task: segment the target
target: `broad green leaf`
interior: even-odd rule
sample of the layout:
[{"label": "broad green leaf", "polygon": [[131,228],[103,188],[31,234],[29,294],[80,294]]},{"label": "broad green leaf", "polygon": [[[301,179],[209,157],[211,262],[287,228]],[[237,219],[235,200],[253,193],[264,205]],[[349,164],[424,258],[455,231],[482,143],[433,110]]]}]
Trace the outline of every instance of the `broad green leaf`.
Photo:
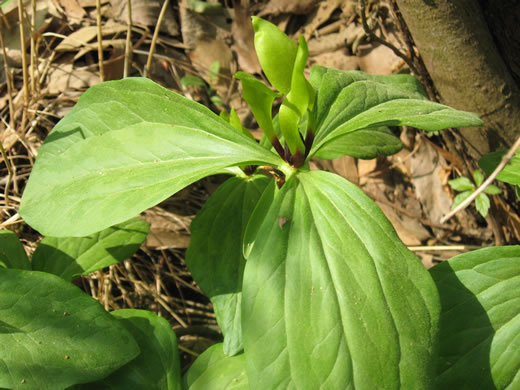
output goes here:
[{"label": "broad green leaf", "polygon": [[470,191],[465,191],[460,193],[455,196],[452,206],[452,209],[456,208],[456,207],[468,198],[473,192],[472,190]]},{"label": "broad green leaf", "polygon": [[265,164],[276,165],[282,162],[280,158],[230,127],[221,132],[155,123],[138,123],[119,130],[109,132],[77,142],[63,153],[52,156],[49,151],[38,157],[23,195],[20,213],[29,224],[44,235],[53,236],[86,236],[129,219],[146,209],[155,205],[190,184],[206,176],[221,172],[228,167],[244,164]]},{"label": "broad green leaf", "polygon": [[[244,273],[242,311],[242,325],[248,377],[251,389],[286,389],[290,388],[327,389],[424,389],[433,387],[439,304],[435,285],[418,259],[401,243],[391,225],[374,203],[355,186],[339,176],[327,172],[311,171],[298,173],[279,190],[272,186],[265,191],[246,231],[244,246],[248,255]],[[272,198],[272,206],[266,210],[266,206]]]},{"label": "broad green leaf", "polygon": [[75,286],[54,275],[35,271],[0,269],[0,352],[0,387],[19,389],[63,389],[74,384],[89,382],[103,378],[139,355],[139,348],[131,334],[96,301]]},{"label": "broad green leaf", "polygon": [[298,47],[291,78],[291,89],[282,103],[279,113],[280,128],[286,142],[293,156],[298,151],[303,154],[305,151],[305,147],[301,138],[299,128],[300,121],[304,116],[314,100],[314,91],[304,75],[304,71],[308,56],[308,48],[304,38],[300,37]]},{"label": "broad green leaf", "polygon": [[497,195],[502,193],[502,190],[497,186],[493,185],[489,185],[485,188],[484,192],[487,194],[492,195]]},{"label": "broad green leaf", "polygon": [[344,135],[325,145],[316,153],[315,157],[322,159],[332,159],[347,155],[362,159],[372,159],[382,155],[391,155],[400,151],[403,146],[400,140],[386,127],[372,128],[358,130]]},{"label": "broad green leaf", "polygon": [[121,309],[111,313],[126,330],[132,334],[141,349],[141,353],[138,357],[100,381],[77,386],[78,389],[87,389],[98,390],[102,389],[119,390],[137,389],[158,390],[181,390],[180,360],[176,336],[167,320],[154,314],[150,311],[133,309]]},{"label": "broad green leaf", "polygon": [[[516,185],[520,185],[520,155],[518,152],[498,175],[497,179],[510,184]],[[490,175],[500,163],[503,157],[508,151],[499,151],[497,152],[489,153],[481,158],[478,163],[481,168],[485,171],[487,175]]]},{"label": "broad green leaf", "polygon": [[272,115],[272,106],[274,99],[282,95],[273,91],[263,83],[250,74],[242,72],[235,73],[235,78],[241,81],[243,96],[244,99],[248,104],[260,127],[271,143],[275,135],[274,134]]},{"label": "broad green leaf", "polygon": [[520,351],[518,347],[520,331],[520,246],[507,246],[487,248],[459,255],[430,269],[431,274],[438,288],[441,300],[442,310],[440,322],[440,356],[437,381],[439,389],[458,389],[485,390],[490,389],[511,390],[520,388]]},{"label": "broad green leaf", "polygon": [[[343,71],[336,69],[317,66],[313,66],[309,80],[311,84],[316,91],[316,103],[314,111],[314,128],[315,134],[320,131],[324,121],[328,116],[333,104],[345,88],[356,82],[363,81],[371,81],[392,88],[390,89],[394,94],[397,89],[401,93],[397,96],[415,99],[426,99],[426,94],[420,83],[415,77],[408,75],[373,75],[359,71]],[[364,106],[359,103],[365,98],[363,88],[361,88],[360,95],[356,97],[356,103],[349,109],[355,113],[355,108],[363,110]]]},{"label": "broad green leaf", "polygon": [[332,105],[322,125],[318,130],[311,154],[315,153],[324,145],[345,134],[359,129],[384,126],[399,126],[406,125],[429,131],[441,130],[449,127],[480,126],[483,122],[476,114],[457,110],[434,102],[406,98],[400,89],[371,81],[357,81],[342,90]]},{"label": "broad green leaf", "polygon": [[32,257],[32,263],[33,269],[54,274],[61,277],[67,281],[72,281],[75,277],[89,274],[103,268],[120,262],[132,256],[139,248],[146,238],[149,230],[149,224],[140,218],[134,218],[130,220],[86,237],[68,237],[64,238],[46,237],[39,243]]},{"label": "broad green leaf", "polygon": [[481,193],[476,197],[475,202],[475,206],[477,210],[481,215],[484,219],[487,217],[490,206],[490,201],[487,195],[483,193]]},{"label": "broad green leaf", "polygon": [[30,270],[31,268],[31,264],[23,247],[23,246],[14,232],[7,230],[0,230],[0,268],[12,268]]},{"label": "broad green leaf", "polygon": [[477,169],[473,172],[473,176],[475,183],[475,184],[477,187],[481,185],[484,180],[484,176],[481,171]]},{"label": "broad green leaf", "polygon": [[291,87],[291,79],[297,52],[297,45],[284,33],[275,25],[265,20],[252,15],[252,22],[255,33],[254,42],[256,52],[263,71],[271,84],[280,92],[287,94]]},{"label": "broad green leaf", "polygon": [[448,182],[451,188],[454,190],[459,192],[464,191],[470,191],[474,189],[475,189],[475,185],[466,177],[459,177]]},{"label": "broad green leaf", "polygon": [[[207,108],[165,88],[147,78],[127,78],[121,80],[104,82],[93,86],[84,93],[74,107],[54,128],[41,147],[38,153],[38,160],[50,161],[48,156],[54,156],[65,152],[71,146],[90,137],[99,136],[107,132],[124,129],[132,125],[142,124],[145,133],[153,122],[199,129],[226,138],[227,134],[233,131],[230,125],[220,118]],[[38,161],[36,167],[44,163]]]},{"label": "broad green leaf", "polygon": [[241,317],[240,307],[241,301],[242,279],[245,262],[242,251],[242,242],[245,228],[252,212],[263,191],[270,180],[264,176],[253,176],[245,179],[236,177],[231,178],[224,182],[208,200],[192,222],[191,229],[191,240],[186,256],[186,263],[191,272],[194,279],[212,301],[219,325],[224,335],[224,352],[228,355],[235,355],[243,349],[242,340]]},{"label": "broad green leaf", "polygon": [[245,367],[245,358],[244,354],[231,357],[225,355],[223,345],[220,343],[212,346],[199,356],[183,377],[183,390],[206,390],[210,389],[221,390],[249,390],[248,380]]}]

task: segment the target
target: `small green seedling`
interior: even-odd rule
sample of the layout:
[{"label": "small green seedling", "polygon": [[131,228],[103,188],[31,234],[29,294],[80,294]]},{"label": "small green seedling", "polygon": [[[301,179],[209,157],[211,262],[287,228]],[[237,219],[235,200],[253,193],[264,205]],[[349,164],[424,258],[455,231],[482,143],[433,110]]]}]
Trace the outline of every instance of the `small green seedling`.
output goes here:
[{"label": "small green seedling", "polygon": [[[226,174],[230,177],[212,195],[191,224],[192,237],[185,260],[194,278],[211,300],[225,340],[202,353],[182,379],[176,367],[178,358],[170,332],[167,351],[158,352],[162,365],[153,358],[141,359],[133,346],[127,357],[134,370],[154,362],[138,384],[130,384],[129,374],[117,374],[117,365],[106,366],[87,355],[72,374],[67,374],[67,384],[109,380],[106,388],[203,389],[463,389],[519,388],[520,348],[516,348],[520,331],[520,246],[488,248],[460,255],[428,270],[401,241],[379,207],[357,187],[338,175],[308,168],[311,158],[330,159],[346,155],[367,159],[395,153],[403,146],[389,127],[405,125],[429,131],[483,124],[478,116],[428,101],[419,82],[409,75],[379,76],[314,66],[308,80],[304,74],[308,53],[304,38],[295,42],[268,21],[253,17],[256,52],[270,86],[245,73],[238,74],[244,96],[265,136],[259,143],[246,133],[233,112],[226,121],[209,110],[146,79],[132,78],[98,84],[85,92],[72,111],[56,125],[42,146],[22,198],[20,213],[26,222],[43,234],[54,237],[88,236],[130,219],[207,175]],[[57,339],[70,316],[59,319],[25,311],[19,322],[20,296],[31,296],[51,309],[65,282],[38,287],[41,275],[29,270],[0,270],[0,387],[31,389],[53,388],[52,381],[85,345],[78,339],[56,347],[61,354],[47,355],[26,365],[29,356],[18,342],[30,323]],[[147,345],[165,345],[160,333],[139,333],[140,326],[133,335],[143,354]],[[108,315],[82,310],[85,325]],[[272,117],[274,99],[282,101],[278,114]],[[29,380],[37,376],[48,380],[36,385]]]},{"label": "small green seedling", "polygon": [[206,91],[209,98],[211,102],[217,106],[223,106],[224,104],[221,97],[216,94],[214,89],[215,85],[218,81],[218,77],[220,70],[220,65],[219,61],[214,61],[210,66],[208,74],[209,80],[209,87],[203,79],[197,76],[191,75],[184,76],[181,80],[182,86],[198,86],[203,87]]},{"label": "small green seedling", "polygon": [[[452,189],[460,193],[456,196],[452,205],[452,210],[460,204],[475,192],[475,190],[484,182],[484,174],[479,170],[474,170],[473,177],[474,183],[466,177],[460,177],[449,181],[449,184]],[[483,192],[478,195],[475,200],[475,206],[477,210],[483,218],[487,217],[490,206],[490,201],[488,195],[495,195],[503,193],[500,188],[494,185],[490,185],[485,188]]]}]

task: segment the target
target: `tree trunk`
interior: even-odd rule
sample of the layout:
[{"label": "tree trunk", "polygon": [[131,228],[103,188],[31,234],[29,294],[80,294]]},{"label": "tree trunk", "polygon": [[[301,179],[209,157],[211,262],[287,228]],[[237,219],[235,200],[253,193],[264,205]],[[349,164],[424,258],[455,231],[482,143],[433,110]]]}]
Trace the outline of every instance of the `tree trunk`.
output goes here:
[{"label": "tree trunk", "polygon": [[459,130],[466,142],[467,152],[475,159],[491,151],[510,146],[520,134],[520,95],[518,86],[499,52],[491,35],[478,0],[396,0],[400,11],[431,78],[440,96],[441,102],[455,108],[478,113],[485,122],[483,128],[464,128]]}]

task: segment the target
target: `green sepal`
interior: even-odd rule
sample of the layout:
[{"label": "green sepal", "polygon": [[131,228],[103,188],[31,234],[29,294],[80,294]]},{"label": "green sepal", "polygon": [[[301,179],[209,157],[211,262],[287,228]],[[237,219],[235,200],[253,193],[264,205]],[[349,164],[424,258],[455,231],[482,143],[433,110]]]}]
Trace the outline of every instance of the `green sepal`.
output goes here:
[{"label": "green sepal", "polygon": [[278,90],[286,95],[291,87],[291,79],[297,52],[297,45],[284,33],[275,25],[263,19],[252,15],[252,22],[255,33],[254,39],[254,43],[256,51],[261,67],[270,83]]},{"label": "green sepal", "polygon": [[270,142],[272,142],[274,135],[272,116],[272,106],[274,99],[281,96],[281,94],[275,92],[263,83],[250,74],[242,72],[237,72],[234,77],[241,81],[242,86],[243,98],[248,104],[258,124]]},{"label": "green sepal", "polygon": [[300,135],[299,126],[300,121],[304,116],[314,101],[314,91],[312,87],[305,77],[303,72],[308,58],[308,48],[304,38],[301,36],[299,40],[299,44],[291,78],[291,88],[280,108],[279,117],[281,130],[285,140],[293,156],[298,151],[303,153],[306,150]]}]

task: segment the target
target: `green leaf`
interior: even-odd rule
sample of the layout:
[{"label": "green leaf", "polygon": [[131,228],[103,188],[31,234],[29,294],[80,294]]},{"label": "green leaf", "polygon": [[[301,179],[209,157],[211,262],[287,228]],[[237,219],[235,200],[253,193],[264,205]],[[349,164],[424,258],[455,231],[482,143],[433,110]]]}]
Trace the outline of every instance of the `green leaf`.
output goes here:
[{"label": "green leaf", "polygon": [[2,267],[9,268],[31,270],[31,264],[23,247],[23,246],[14,232],[7,230],[0,230],[0,270]]},{"label": "green leaf", "polygon": [[35,271],[0,269],[0,350],[0,387],[22,389],[62,389],[77,383],[83,383],[101,379],[139,355],[139,349],[131,334],[103,309],[99,303],[73,285],[54,275]]},{"label": "green leaf", "polygon": [[132,256],[145,240],[149,230],[149,224],[140,218],[134,218],[130,220],[86,237],[68,237],[64,238],[46,237],[40,242],[33,255],[32,260],[33,269],[54,274],[61,277],[67,281],[72,281],[75,277],[89,274],[103,268],[120,262]]},{"label": "green leaf", "polygon": [[243,96],[244,99],[248,104],[260,127],[271,143],[275,135],[274,134],[272,115],[272,106],[274,99],[282,95],[273,91],[263,83],[250,74],[242,72],[237,72],[234,77],[241,81]]},{"label": "green leaf", "polygon": [[141,353],[138,357],[100,381],[89,383],[76,388],[81,389],[90,389],[94,390],[105,389],[117,390],[140,389],[167,390],[181,390],[181,383],[180,362],[176,336],[167,320],[154,314],[150,311],[133,309],[121,309],[111,313],[127,331],[132,334],[141,349]]},{"label": "green leaf", "polygon": [[490,201],[487,195],[483,193],[481,193],[476,197],[475,201],[475,205],[477,210],[481,215],[484,219],[487,217],[490,206]]},{"label": "green leaf", "polygon": [[507,153],[507,150],[500,150],[502,151],[498,151],[487,154],[481,158],[478,162],[479,166],[483,169],[486,174],[489,175],[493,172],[495,168],[499,165],[501,161],[503,156]]},{"label": "green leaf", "polygon": [[453,209],[455,208],[469,197],[473,192],[474,191],[465,191],[456,195],[455,197],[451,208]]},{"label": "green leaf", "polygon": [[[237,132],[230,125],[207,109],[148,81],[126,79],[94,86],[85,93],[71,113],[58,124],[42,146],[22,198],[20,213],[31,226],[48,236],[85,236],[129,219],[145,209],[151,207],[200,178],[223,171],[227,167],[244,164],[260,164],[279,165],[283,160],[244,135]],[[183,127],[188,124],[196,127]]]},{"label": "green leaf", "polygon": [[[390,88],[390,93],[397,96],[415,99],[426,99],[426,94],[420,83],[415,77],[408,75],[373,75],[359,71],[343,71],[336,69],[317,66],[313,66],[311,71],[310,82],[313,87],[316,91],[316,103],[314,111],[314,126],[315,134],[319,132],[324,123],[325,119],[329,117],[330,110],[341,93],[345,94],[344,89],[359,81],[371,81],[382,85],[382,92],[385,93],[385,87]],[[367,108],[366,103],[371,103],[367,100],[368,96],[362,86],[359,95],[353,93],[352,95],[355,99],[352,105],[348,107],[350,118]],[[350,90],[354,90],[359,87],[351,87]]]},{"label": "green leaf", "polygon": [[209,75],[210,83],[213,84],[216,82],[219,76],[220,70],[220,62],[217,60],[212,63],[209,68]]},{"label": "green leaf", "polygon": [[520,350],[517,346],[520,332],[520,247],[516,246],[487,248],[459,255],[430,269],[431,274],[438,288],[440,294],[442,309],[440,324],[440,355],[437,380],[439,389],[466,389],[479,390],[496,389],[503,390],[520,388]]},{"label": "green leaf", "polygon": [[246,129],[242,126],[240,119],[237,114],[234,108],[232,108],[229,115],[229,123],[238,131],[242,133],[252,139],[254,139],[253,135]]},{"label": "green leaf", "polygon": [[[483,123],[476,114],[467,112],[459,111],[449,107],[428,101],[402,98],[397,98],[399,91],[390,91],[391,87],[367,81],[360,81],[343,90],[334,103],[327,118],[331,117],[330,121],[324,121],[324,128],[319,130],[311,154],[315,153],[325,144],[333,141],[338,137],[353,131],[364,128],[386,126],[411,126],[428,131],[436,131],[450,127],[479,126]],[[351,116],[351,110],[355,109],[358,104],[356,116]],[[393,100],[389,100],[388,94],[395,92]]]},{"label": "green leaf", "polygon": [[[248,377],[251,389],[321,388],[326,389],[430,389],[434,378],[437,326],[439,305],[435,285],[418,259],[401,243],[391,225],[374,203],[355,186],[339,176],[327,172],[311,171],[300,173],[278,190],[271,186],[264,193],[252,217],[245,234],[245,251],[248,255],[243,284],[242,325]],[[266,206],[272,198],[272,206],[266,210]]]},{"label": "green leaf", "polygon": [[245,228],[251,214],[265,188],[270,180],[264,176],[254,176],[246,179],[235,177],[231,178],[224,182],[208,200],[192,222],[190,245],[186,254],[186,263],[191,272],[194,279],[212,301],[219,325],[224,335],[224,352],[228,355],[235,355],[243,349],[242,341],[241,314],[240,310],[243,272],[245,265],[245,260],[242,253],[242,243]]},{"label": "green leaf", "polygon": [[280,92],[286,94],[290,91],[294,64],[297,52],[297,45],[284,33],[275,25],[265,20],[252,15],[252,22],[255,33],[254,42],[256,52],[263,71],[271,84]]},{"label": "green leaf", "polygon": [[[511,160],[498,175],[496,178],[504,182],[515,185],[520,185],[520,154],[516,153]],[[498,151],[486,155],[480,159],[478,163],[481,168],[489,175],[493,172],[495,168],[499,165],[503,157],[508,151]]]},{"label": "green leaf", "polygon": [[448,182],[451,188],[454,190],[459,192],[464,191],[470,191],[474,189],[475,189],[475,185],[466,177],[459,177]]},{"label": "green leaf", "polygon": [[475,183],[475,184],[478,188],[481,185],[484,180],[484,176],[480,170],[476,170],[473,172],[473,176]]},{"label": "green leaf", "polygon": [[502,193],[502,191],[498,186],[494,185],[489,185],[485,188],[484,192],[487,194],[492,195],[497,195]]},{"label": "green leaf", "polygon": [[285,140],[293,156],[298,151],[304,155],[305,147],[301,138],[299,128],[300,121],[306,113],[314,98],[314,92],[311,86],[304,76],[304,71],[308,56],[308,49],[304,37],[300,38],[291,78],[291,86],[289,91],[280,108],[279,115],[280,127]]},{"label": "green leaf", "polygon": [[227,390],[249,390],[248,380],[245,367],[245,358],[244,354],[231,357],[224,355],[223,344],[215,344],[209,348],[195,360],[193,364],[183,377],[183,390],[206,390],[210,389]]},{"label": "green leaf", "polygon": [[372,159],[382,155],[391,155],[400,151],[403,146],[399,138],[395,137],[391,131],[386,127],[372,128],[358,130],[344,135],[325,145],[318,151],[314,157],[322,159],[332,159],[347,155],[362,159]]},{"label": "green leaf", "polygon": [[188,75],[181,78],[181,84],[185,86],[200,86],[207,87],[205,81],[201,78],[197,76],[189,75]]}]

